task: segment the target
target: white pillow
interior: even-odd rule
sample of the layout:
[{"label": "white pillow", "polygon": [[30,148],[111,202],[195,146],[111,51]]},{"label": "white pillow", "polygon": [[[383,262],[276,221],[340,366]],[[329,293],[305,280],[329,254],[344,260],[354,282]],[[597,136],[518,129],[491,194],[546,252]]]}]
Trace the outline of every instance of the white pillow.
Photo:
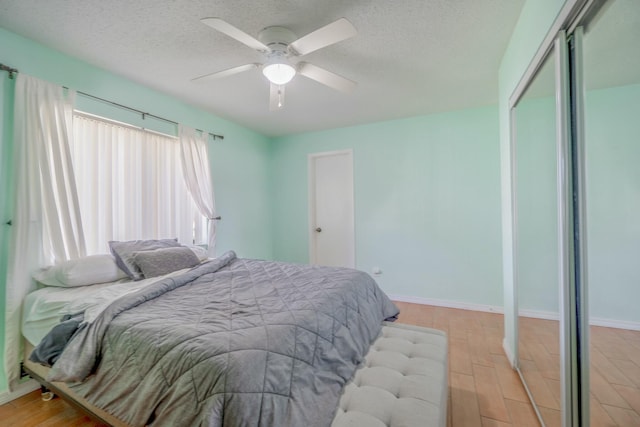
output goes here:
[{"label": "white pillow", "polygon": [[194,252],[198,258],[200,262],[204,261],[204,260],[208,259],[208,250],[201,246],[199,246],[185,245]]},{"label": "white pillow", "polygon": [[116,265],[114,256],[107,254],[99,254],[85,257],[60,263],[50,267],[39,270],[33,276],[36,281],[49,286],[68,287],[75,287],[116,281],[128,276]]}]

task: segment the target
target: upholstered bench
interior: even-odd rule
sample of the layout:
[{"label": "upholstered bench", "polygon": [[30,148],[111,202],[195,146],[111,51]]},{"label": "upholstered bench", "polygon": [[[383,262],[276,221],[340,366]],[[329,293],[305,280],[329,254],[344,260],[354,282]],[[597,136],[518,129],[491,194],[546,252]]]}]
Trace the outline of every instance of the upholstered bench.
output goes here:
[{"label": "upholstered bench", "polygon": [[445,427],[447,422],[448,376],[447,353],[447,338],[444,332],[428,328],[385,322],[381,334],[373,344],[366,357],[365,361],[344,389],[332,427],[405,427],[432,426]]}]

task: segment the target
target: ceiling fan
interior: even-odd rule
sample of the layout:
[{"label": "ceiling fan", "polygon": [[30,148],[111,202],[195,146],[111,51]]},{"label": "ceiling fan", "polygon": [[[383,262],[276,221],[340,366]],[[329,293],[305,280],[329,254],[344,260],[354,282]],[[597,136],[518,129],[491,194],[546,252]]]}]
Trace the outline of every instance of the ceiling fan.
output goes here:
[{"label": "ceiling fan", "polygon": [[316,81],[339,91],[350,92],[356,86],[355,82],[312,64],[302,61],[295,63],[291,59],[308,54],[322,48],[350,38],[358,34],[355,28],[346,18],[341,18],[300,38],[287,28],[278,26],[267,27],[260,32],[257,39],[219,18],[202,18],[201,22],[263,54],[265,58],[264,63],[251,63],[208,74],[192,79],[194,81],[221,78],[257,68],[262,68],[262,72],[270,82],[270,110],[278,110],[284,106],[284,86],[298,74]]}]

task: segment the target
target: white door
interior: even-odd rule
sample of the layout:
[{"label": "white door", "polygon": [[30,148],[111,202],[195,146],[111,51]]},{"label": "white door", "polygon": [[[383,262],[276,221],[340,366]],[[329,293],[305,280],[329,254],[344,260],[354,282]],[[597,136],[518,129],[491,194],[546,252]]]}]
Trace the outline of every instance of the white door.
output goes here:
[{"label": "white door", "polygon": [[310,262],[314,264],[355,268],[354,227],[353,172],[353,159],[352,150],[309,154],[309,197],[310,227]]}]

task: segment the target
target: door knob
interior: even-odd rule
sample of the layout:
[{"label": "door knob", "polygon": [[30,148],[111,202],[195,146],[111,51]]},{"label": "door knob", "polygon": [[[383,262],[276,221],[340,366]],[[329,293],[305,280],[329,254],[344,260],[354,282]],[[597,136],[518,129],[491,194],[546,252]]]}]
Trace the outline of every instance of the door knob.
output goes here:
[{"label": "door knob", "polygon": [[318,227],[314,230],[319,233],[320,232],[323,230],[319,227]]}]

